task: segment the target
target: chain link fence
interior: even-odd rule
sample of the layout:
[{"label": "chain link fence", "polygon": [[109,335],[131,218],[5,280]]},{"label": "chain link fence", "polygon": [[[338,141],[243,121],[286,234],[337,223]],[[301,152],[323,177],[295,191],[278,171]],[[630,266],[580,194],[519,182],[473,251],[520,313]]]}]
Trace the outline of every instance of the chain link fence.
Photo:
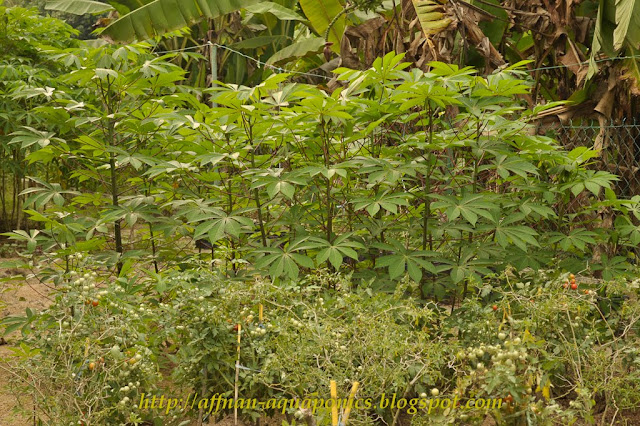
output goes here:
[{"label": "chain link fence", "polygon": [[618,176],[620,180],[615,185],[616,194],[622,198],[629,198],[640,193],[640,123],[634,119],[615,122],[610,122],[601,127],[599,120],[581,120],[555,125],[546,129],[545,133],[559,141],[566,149],[570,150],[580,146],[584,146],[602,150],[600,158],[594,166],[600,170],[608,171]]}]

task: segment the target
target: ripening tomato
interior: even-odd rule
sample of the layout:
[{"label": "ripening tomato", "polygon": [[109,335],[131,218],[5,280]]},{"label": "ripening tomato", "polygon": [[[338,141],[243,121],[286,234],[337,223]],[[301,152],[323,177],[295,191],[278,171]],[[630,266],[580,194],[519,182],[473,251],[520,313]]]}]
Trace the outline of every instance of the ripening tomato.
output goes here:
[{"label": "ripening tomato", "polygon": [[492,307],[493,311],[497,311],[498,310],[498,306],[497,305],[493,305]]},{"label": "ripening tomato", "polygon": [[97,307],[99,305],[99,301],[95,300],[91,302],[94,307]]},{"label": "ripening tomato", "polygon": [[513,397],[510,395],[509,395],[504,399],[507,403],[511,403],[513,401]]},{"label": "ripening tomato", "polygon": [[576,283],[574,283],[571,285],[571,289],[573,290],[577,290],[578,286]]},{"label": "ripening tomato", "polygon": [[92,363],[89,363],[88,367],[90,371],[93,371],[95,369],[96,365],[96,363],[94,362],[90,362]]}]

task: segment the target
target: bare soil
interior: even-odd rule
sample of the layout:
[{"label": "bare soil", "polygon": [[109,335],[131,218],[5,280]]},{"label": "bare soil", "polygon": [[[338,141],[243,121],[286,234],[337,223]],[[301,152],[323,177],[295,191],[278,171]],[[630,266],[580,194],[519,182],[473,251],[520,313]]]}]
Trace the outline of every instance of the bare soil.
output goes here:
[{"label": "bare soil", "polygon": [[[17,315],[24,315],[27,307],[35,311],[44,309],[50,304],[50,300],[47,296],[49,292],[48,287],[34,279],[28,279],[21,278],[14,280],[10,277],[18,277],[26,275],[24,270],[0,268],[0,318]],[[30,400],[18,400],[16,395],[8,388],[8,380],[0,380],[0,426],[24,426],[32,423],[33,420],[18,412],[18,406],[30,407]],[[0,340],[0,377],[9,379],[11,375],[12,353],[11,349],[15,343],[19,332],[14,332]],[[11,259],[0,259],[1,262]]]}]

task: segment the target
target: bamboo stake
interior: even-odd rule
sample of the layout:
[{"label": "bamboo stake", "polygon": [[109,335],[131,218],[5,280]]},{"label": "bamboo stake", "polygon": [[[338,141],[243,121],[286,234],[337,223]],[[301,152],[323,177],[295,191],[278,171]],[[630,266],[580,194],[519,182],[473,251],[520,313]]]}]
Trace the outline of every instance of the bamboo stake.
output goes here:
[{"label": "bamboo stake", "polygon": [[241,324],[238,324],[237,347],[237,357],[235,369],[235,375],[234,398],[234,425],[238,425],[238,404],[237,404],[239,388],[238,386],[239,378],[240,357],[240,353],[241,331],[242,327]]},{"label": "bamboo stake", "polygon": [[331,380],[330,383],[330,391],[332,402],[332,426],[338,426],[339,422],[338,421],[338,417],[337,394],[337,384],[335,380]]},{"label": "bamboo stake", "polygon": [[341,426],[345,426],[346,425],[351,412],[352,404],[356,394],[359,387],[359,382],[355,381],[352,385],[351,391],[349,396],[348,398],[347,405],[344,411],[341,423],[340,424]]},{"label": "bamboo stake", "polygon": [[[217,46],[210,41],[209,42],[210,54],[211,76],[212,80],[211,83],[211,87],[213,88],[217,87],[218,74],[217,61]],[[212,102],[212,107],[216,108],[218,106],[216,102]]]}]

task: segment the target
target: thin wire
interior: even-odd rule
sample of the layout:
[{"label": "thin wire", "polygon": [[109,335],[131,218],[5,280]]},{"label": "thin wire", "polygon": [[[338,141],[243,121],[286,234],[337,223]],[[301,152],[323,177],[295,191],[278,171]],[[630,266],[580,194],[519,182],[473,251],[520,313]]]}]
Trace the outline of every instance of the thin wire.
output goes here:
[{"label": "thin wire", "polygon": [[196,49],[207,46],[213,46],[229,51],[247,59],[255,63],[259,66],[279,72],[301,75],[312,77],[322,78],[327,80],[331,80],[331,78],[323,75],[289,70],[279,67],[271,65],[231,48],[227,46],[221,45],[217,43],[207,42],[207,43],[189,47],[182,49],[171,50],[156,52],[158,54],[173,53],[178,52],[189,49]]},{"label": "thin wire", "polygon": [[[565,65],[547,66],[523,71],[532,72],[546,70],[556,69],[563,68],[568,68],[574,66],[589,65],[590,61],[581,62]],[[627,56],[611,58],[605,58],[592,61],[596,63],[619,60],[630,59],[635,59],[640,58],[640,55],[633,55],[631,56]]]},{"label": "thin wire", "polygon": [[[229,47],[215,43],[208,42],[208,43],[187,47],[179,49],[154,52],[158,54],[173,53],[196,49],[207,46],[215,46],[239,55],[257,64],[266,68],[281,72],[321,78],[329,80],[332,78],[318,74],[301,72],[288,70],[283,68],[271,65]],[[531,69],[521,70],[525,72],[532,72],[566,68],[577,66],[588,65],[591,61],[584,61],[576,63],[564,65],[548,66]],[[600,63],[609,61],[613,61],[629,59],[636,59],[640,58],[640,55],[633,55],[620,57],[598,59],[593,61],[595,63]]]},{"label": "thin wire", "polygon": [[172,53],[181,52],[187,50],[191,50],[198,49],[198,48],[206,46],[206,44],[201,44],[203,45],[198,45],[181,48],[180,49],[170,50],[155,52],[153,53],[161,54]]},{"label": "thin wire", "polygon": [[301,72],[288,70],[283,68],[274,66],[266,63],[247,55],[242,53],[227,46],[216,44],[218,43],[210,43],[215,46],[229,51],[239,55],[254,62],[260,66],[264,66],[266,68],[286,73],[290,73],[300,75],[322,78],[327,80],[331,80],[331,78],[323,75],[318,74]]}]

